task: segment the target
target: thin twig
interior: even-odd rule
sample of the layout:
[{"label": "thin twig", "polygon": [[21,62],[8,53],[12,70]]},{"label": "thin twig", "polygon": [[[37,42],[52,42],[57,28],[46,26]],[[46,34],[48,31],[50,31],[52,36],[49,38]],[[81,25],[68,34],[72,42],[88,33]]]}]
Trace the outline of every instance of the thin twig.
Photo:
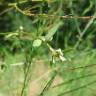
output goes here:
[{"label": "thin twig", "polygon": [[56,95],[59,96],[64,96],[65,94],[69,94],[69,93],[77,91],[83,88],[88,87],[88,86],[96,83],[96,80],[93,81],[88,83],[79,87],[75,88],[71,90],[69,90],[60,94]]},{"label": "thin twig", "polygon": [[44,94],[44,92],[48,91],[48,90],[53,82],[57,74],[57,72],[56,71],[52,71],[54,72],[51,78],[47,83],[43,89],[39,96],[43,96]]},{"label": "thin twig", "polygon": [[[44,77],[54,71],[60,69],[57,67],[53,69],[51,69],[49,70],[38,78],[36,80],[32,81],[32,84],[36,83],[42,79]],[[72,68],[68,68],[64,69],[64,71],[68,71],[80,69],[85,68],[92,67],[96,66],[96,64],[90,64],[90,65],[78,67]]]},{"label": "thin twig", "polygon": [[56,85],[52,86],[52,88],[60,87],[60,86],[71,83],[72,82],[80,79],[89,77],[96,76],[96,73],[90,73],[92,74],[83,75],[75,78],[69,79],[69,80]]},{"label": "thin twig", "polygon": [[0,16],[3,15],[3,14],[8,12],[12,10],[14,8],[12,7],[9,8],[5,10],[0,13]]},{"label": "thin twig", "polygon": [[17,3],[13,3],[8,5],[11,6],[12,8],[12,6],[19,12],[25,15],[30,16],[41,16],[47,18],[53,18],[51,19],[55,18],[66,19],[83,19],[88,20],[92,18],[96,19],[96,16],[92,15],[94,16],[70,16],[68,15],[62,16],[51,14],[53,15],[47,14],[36,14],[24,11],[25,10],[20,9],[17,5]]},{"label": "thin twig", "polygon": [[[27,60],[28,58],[26,56],[26,62],[27,65],[25,71],[24,83],[21,91],[21,95],[19,96],[23,96],[24,95],[25,87],[26,89],[28,78],[27,80],[28,76],[28,75],[30,71],[32,65],[32,61],[33,59],[31,55],[30,57],[32,58],[29,60]],[[33,49],[31,49],[31,52],[33,52]]]}]

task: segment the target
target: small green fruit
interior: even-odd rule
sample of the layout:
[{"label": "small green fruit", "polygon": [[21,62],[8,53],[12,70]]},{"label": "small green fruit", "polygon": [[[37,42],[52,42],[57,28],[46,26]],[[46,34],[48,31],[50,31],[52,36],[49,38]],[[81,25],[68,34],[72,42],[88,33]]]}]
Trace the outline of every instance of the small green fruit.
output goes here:
[{"label": "small green fruit", "polygon": [[33,41],[33,47],[37,47],[41,46],[42,42],[42,40],[38,39],[37,39]]}]

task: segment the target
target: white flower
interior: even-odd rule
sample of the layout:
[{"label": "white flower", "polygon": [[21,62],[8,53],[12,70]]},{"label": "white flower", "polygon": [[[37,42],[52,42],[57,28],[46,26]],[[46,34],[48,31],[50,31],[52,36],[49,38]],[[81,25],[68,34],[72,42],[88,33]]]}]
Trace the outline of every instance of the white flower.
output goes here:
[{"label": "white flower", "polygon": [[62,52],[60,48],[56,50],[57,55],[61,61],[66,61],[66,58],[64,57]]},{"label": "white flower", "polygon": [[54,49],[48,44],[47,46],[48,46],[51,52],[52,56],[52,62],[55,63],[56,59],[57,58],[63,62],[64,61],[66,61],[66,59],[63,55],[63,53],[61,49],[60,48],[56,50]]},{"label": "white flower", "polygon": [[59,56],[59,59],[62,61],[66,61],[66,58],[63,56]]},{"label": "white flower", "polygon": [[22,31],[24,28],[25,27],[21,26],[18,28]]}]

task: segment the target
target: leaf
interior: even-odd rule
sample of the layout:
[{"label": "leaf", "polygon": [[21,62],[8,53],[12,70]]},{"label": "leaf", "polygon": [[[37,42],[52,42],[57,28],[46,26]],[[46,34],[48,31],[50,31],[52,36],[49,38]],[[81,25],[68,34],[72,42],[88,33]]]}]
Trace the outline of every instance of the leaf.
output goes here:
[{"label": "leaf", "polygon": [[93,2],[90,0],[90,6],[89,4],[88,8],[86,8],[82,14],[83,15],[84,15],[91,10],[93,6]]},{"label": "leaf", "polygon": [[42,44],[42,40],[38,39],[37,39],[33,41],[33,47],[38,47]]},{"label": "leaf", "polygon": [[49,30],[47,36],[46,34],[45,38],[48,42],[52,37],[53,39],[53,36],[61,25],[62,25],[62,22],[59,22],[55,23],[53,27]]},{"label": "leaf", "polygon": [[17,33],[11,33],[7,35],[6,34],[5,39],[8,39],[14,36],[17,36],[19,34]]}]

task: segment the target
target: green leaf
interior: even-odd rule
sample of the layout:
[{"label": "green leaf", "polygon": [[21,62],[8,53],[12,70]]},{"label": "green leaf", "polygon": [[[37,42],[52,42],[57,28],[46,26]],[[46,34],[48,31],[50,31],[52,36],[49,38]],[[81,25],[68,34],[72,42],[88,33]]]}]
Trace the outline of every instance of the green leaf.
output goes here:
[{"label": "green leaf", "polygon": [[33,47],[38,47],[42,44],[42,40],[38,39],[37,39],[33,41]]},{"label": "green leaf", "polygon": [[93,2],[90,0],[90,6],[89,4],[88,8],[86,8],[82,14],[83,15],[84,15],[91,10],[93,6]]},{"label": "green leaf", "polygon": [[18,36],[20,34],[16,33],[11,33],[7,35],[6,34],[5,38],[8,39],[14,36]]},{"label": "green leaf", "polygon": [[55,22],[54,26],[49,30],[47,36],[46,34],[45,38],[48,42],[52,37],[53,39],[53,36],[61,25],[62,25],[62,22],[56,22],[58,23]]}]

